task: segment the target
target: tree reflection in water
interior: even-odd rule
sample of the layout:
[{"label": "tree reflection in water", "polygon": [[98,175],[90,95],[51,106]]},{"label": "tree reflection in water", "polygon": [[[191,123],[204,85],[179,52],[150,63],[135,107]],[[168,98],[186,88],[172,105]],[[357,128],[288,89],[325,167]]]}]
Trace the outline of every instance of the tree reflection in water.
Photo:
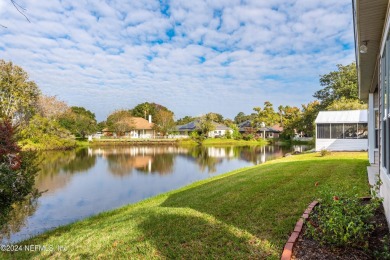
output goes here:
[{"label": "tree reflection in water", "polygon": [[144,166],[144,167],[137,168],[137,170],[143,173],[147,174],[149,173],[154,174],[156,173],[160,175],[164,175],[172,173],[174,168],[175,156],[176,158],[177,154],[173,154],[168,153],[164,154],[157,154],[152,157],[150,162],[149,164]]},{"label": "tree reflection in water", "polygon": [[109,171],[115,176],[125,176],[131,174],[133,169],[136,168],[142,168],[148,165],[149,161],[153,158],[152,157],[147,155],[145,156],[133,156],[129,154],[126,154],[120,153],[118,154],[110,154],[106,156]]},{"label": "tree reflection in water", "polygon": [[73,160],[72,160],[67,164],[62,167],[62,171],[69,173],[74,173],[86,171],[94,166],[96,162],[96,155],[94,155],[88,152],[88,149],[80,149],[75,152],[75,156]]},{"label": "tree reflection in water", "polygon": [[38,190],[42,192],[48,190],[52,192],[61,188],[65,186],[70,180],[73,174],[81,172],[85,172],[94,166],[96,162],[96,155],[90,154],[87,149],[82,149],[73,150],[65,151],[48,151],[39,153],[38,159],[40,163],[39,165],[40,171],[36,179],[36,183],[35,185]]},{"label": "tree reflection in water", "polygon": [[[188,154],[193,158],[194,158],[196,163],[198,164],[199,168],[202,172],[208,171],[208,173],[212,173],[216,172],[216,166],[217,164],[222,162],[222,158],[219,158],[218,154],[215,149],[217,149],[221,151],[220,149],[224,149],[225,148],[220,148],[208,147],[208,148],[200,146],[197,146],[190,149]],[[214,154],[212,153],[215,152]]]},{"label": "tree reflection in water", "polygon": [[29,196],[24,200],[20,202],[13,205],[13,208],[9,214],[7,223],[2,226],[0,230],[0,241],[4,239],[9,239],[11,234],[17,232],[26,225],[26,218],[34,214],[36,210],[38,205],[37,200],[38,195],[35,196]]}]

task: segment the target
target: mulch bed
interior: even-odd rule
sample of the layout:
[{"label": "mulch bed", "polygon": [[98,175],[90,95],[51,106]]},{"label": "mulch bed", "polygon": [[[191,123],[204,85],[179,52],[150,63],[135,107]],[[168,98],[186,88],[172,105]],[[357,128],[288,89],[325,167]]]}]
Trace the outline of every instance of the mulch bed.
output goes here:
[{"label": "mulch bed", "polygon": [[[382,204],[377,211],[373,221],[375,224],[376,228],[370,237],[367,237],[368,249],[358,248],[332,248],[328,246],[319,244],[321,243],[315,241],[307,236],[305,236],[306,224],[304,226],[298,240],[295,245],[291,259],[295,259],[299,260],[310,259],[326,260],[331,259],[357,259],[361,260],[370,259],[374,259],[379,258],[374,255],[375,250],[381,252],[384,250],[384,240],[387,235],[388,239],[386,241],[390,249],[390,234]],[[380,259],[386,259],[381,256]]]}]

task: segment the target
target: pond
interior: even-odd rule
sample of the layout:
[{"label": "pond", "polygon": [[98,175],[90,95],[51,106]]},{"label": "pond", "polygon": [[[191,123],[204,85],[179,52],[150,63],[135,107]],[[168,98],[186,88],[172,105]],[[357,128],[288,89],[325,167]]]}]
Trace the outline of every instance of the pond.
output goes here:
[{"label": "pond", "polygon": [[260,147],[194,147],[188,148],[173,146],[138,146],[89,148],[71,151],[42,152],[39,156],[41,169],[36,179],[36,187],[42,194],[35,202],[26,201],[20,205],[12,212],[9,223],[1,232],[0,236],[1,244],[13,243],[54,228],[63,225],[76,221],[101,212],[113,209],[165,192],[182,187],[188,184],[236,169],[257,164],[283,156],[286,152],[303,151],[310,148],[306,146],[285,147],[273,145]]}]

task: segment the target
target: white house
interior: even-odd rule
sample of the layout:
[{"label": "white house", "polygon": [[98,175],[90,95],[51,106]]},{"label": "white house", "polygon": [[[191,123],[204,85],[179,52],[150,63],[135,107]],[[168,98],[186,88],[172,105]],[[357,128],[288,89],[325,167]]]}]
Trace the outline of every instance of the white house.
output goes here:
[{"label": "white house", "polygon": [[368,168],[369,178],[371,183],[374,175],[379,173],[383,183],[381,186],[380,194],[384,199],[383,203],[388,221],[390,225],[390,112],[390,83],[390,36],[389,32],[390,22],[390,9],[389,0],[353,0],[353,5],[355,41],[355,45],[358,75],[359,95],[362,100],[368,101],[368,126],[369,134],[368,138],[369,152],[369,160],[371,164]]},{"label": "white house", "polygon": [[[214,130],[213,130],[208,133],[208,137],[212,137],[210,138],[225,136],[228,132],[233,135],[233,130],[225,125],[214,122],[211,123],[214,125]],[[198,131],[199,127],[198,126],[198,120],[195,120],[191,122],[184,125],[178,126],[177,125],[177,130],[181,136],[188,136],[191,132],[196,131]]]},{"label": "white house", "polygon": [[368,149],[368,135],[367,114],[367,110],[352,110],[348,111],[320,111],[315,121],[316,127],[316,143],[315,150],[319,151],[324,149],[332,151],[359,151]]},{"label": "white house", "polygon": [[[149,120],[139,117],[131,117],[125,118],[120,122],[122,125],[126,125],[132,130],[121,133],[124,137],[131,138],[145,138],[147,139],[154,138],[155,134],[154,127],[154,123],[153,125],[151,117],[149,114]],[[104,136],[117,136],[118,133],[114,132],[116,131],[112,131],[108,128],[106,128],[102,131]]]}]

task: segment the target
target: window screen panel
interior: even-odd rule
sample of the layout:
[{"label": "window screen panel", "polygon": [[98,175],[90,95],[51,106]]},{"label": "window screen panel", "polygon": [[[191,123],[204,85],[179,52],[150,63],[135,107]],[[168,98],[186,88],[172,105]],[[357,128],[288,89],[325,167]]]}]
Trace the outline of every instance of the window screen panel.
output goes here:
[{"label": "window screen panel", "polygon": [[357,124],[344,124],[344,138],[347,139],[356,139],[357,137]]},{"label": "window screen panel", "polygon": [[331,124],[331,139],[343,139],[343,124]]},{"label": "window screen panel", "polygon": [[368,137],[368,124],[366,123],[362,123],[358,124],[357,138],[360,139],[367,139]]},{"label": "window screen panel", "polygon": [[317,138],[320,139],[330,139],[330,124],[317,124]]}]

